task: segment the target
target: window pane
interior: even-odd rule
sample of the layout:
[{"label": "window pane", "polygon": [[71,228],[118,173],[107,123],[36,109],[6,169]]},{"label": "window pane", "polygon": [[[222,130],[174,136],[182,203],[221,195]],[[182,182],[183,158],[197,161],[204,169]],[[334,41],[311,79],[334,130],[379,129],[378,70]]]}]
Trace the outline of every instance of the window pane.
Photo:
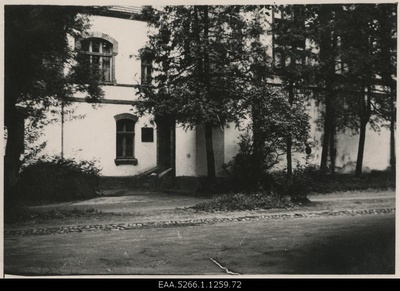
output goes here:
[{"label": "window pane", "polygon": [[135,123],[133,120],[127,119],[123,119],[116,122],[117,126],[117,158],[133,158],[134,156],[134,129]]},{"label": "window pane", "polygon": [[125,157],[133,157],[133,134],[127,134],[125,135],[126,141],[125,139],[126,144]]},{"label": "window pane", "polygon": [[112,52],[112,44],[107,41],[104,41],[103,39],[102,46],[102,53],[107,54],[111,54]]},{"label": "window pane", "polygon": [[105,57],[103,57],[102,65],[103,75],[103,80],[106,81],[111,81],[111,58]]},{"label": "window pane", "polygon": [[92,60],[92,65],[97,66],[99,66],[100,62],[100,57],[98,56],[91,56]]},{"label": "window pane", "polygon": [[100,52],[100,40],[98,39],[92,39],[92,52]]},{"label": "window pane", "polygon": [[124,131],[124,120],[118,120],[117,123],[117,131],[120,132]]},{"label": "window pane", "polygon": [[89,49],[89,40],[85,40],[81,41],[81,48],[83,51],[87,51],[88,53]]},{"label": "window pane", "polygon": [[135,122],[131,120],[124,120],[126,124],[126,131],[129,132],[134,132],[134,128]]},{"label": "window pane", "polygon": [[117,134],[117,157],[123,157],[123,135],[121,134]]}]

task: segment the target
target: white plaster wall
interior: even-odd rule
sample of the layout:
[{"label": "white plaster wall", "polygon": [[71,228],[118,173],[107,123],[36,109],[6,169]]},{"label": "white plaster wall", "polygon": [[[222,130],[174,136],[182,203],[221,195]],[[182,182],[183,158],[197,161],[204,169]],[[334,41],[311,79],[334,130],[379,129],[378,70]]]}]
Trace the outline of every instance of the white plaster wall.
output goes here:
[{"label": "white plaster wall", "polygon": [[[192,130],[185,131],[177,124],[176,131],[176,176],[192,176],[199,177],[207,175],[207,166],[205,146],[204,129],[202,126],[198,126]],[[232,126],[221,131],[221,129],[217,128],[213,130],[213,136],[214,152],[217,176],[224,176],[225,173],[222,167],[223,164],[229,162],[231,158],[237,154],[238,148],[238,137],[240,133],[239,130]]]},{"label": "white plaster wall", "polygon": [[91,16],[90,19],[91,26],[89,30],[91,32],[99,32],[104,33],[115,39],[118,43],[118,54],[115,58],[115,75],[117,83],[122,84],[136,84],[140,83],[141,67],[141,62],[137,58],[138,54],[138,50],[144,46],[147,40],[147,25],[145,22],[101,16]]},{"label": "white plaster wall", "polygon": [[236,156],[239,150],[240,135],[244,133],[238,129],[240,128],[236,128],[234,123],[232,123],[225,127],[224,134],[224,151],[225,149],[224,157],[224,163],[226,164],[230,162],[234,156]]},{"label": "white plaster wall", "polygon": [[39,153],[39,156],[45,154],[49,156],[60,156],[61,152],[61,124],[58,122],[46,126],[43,131],[43,134],[35,144],[41,144],[42,142],[46,142],[46,146],[44,150],[42,150],[44,151]]},{"label": "white plaster wall", "polygon": [[[109,85],[105,85],[107,86],[102,86],[102,89],[104,93],[104,99],[111,100],[124,100],[133,101],[137,99],[138,97],[136,94],[136,89],[132,87],[126,87],[115,85],[117,86]],[[85,94],[79,93],[75,95],[75,97],[82,98],[86,96]]]},{"label": "white plaster wall", "polygon": [[101,174],[105,176],[130,176],[138,174],[156,166],[156,147],[157,143],[156,134],[154,130],[154,142],[150,143],[141,143],[141,128],[149,124],[149,118],[139,118],[135,125],[134,150],[134,156],[138,161],[138,165],[115,165],[114,159],[116,158],[116,124],[114,116],[123,113],[131,113],[132,106],[128,105],[119,105],[111,104],[101,105],[100,108],[94,109],[91,104],[84,103],[80,103],[78,110],[74,113],[78,114],[82,113],[87,115],[84,119],[65,122],[64,127],[64,153],[66,158],[71,157],[79,159],[97,159],[102,169]]},{"label": "white plaster wall", "polygon": [[[378,132],[373,131],[368,125],[367,130],[365,143],[363,163],[363,167],[365,171],[374,170],[385,170],[390,164],[390,131],[384,127]],[[359,134],[353,134],[349,129],[344,132],[338,132],[336,139],[336,159],[335,163],[338,171],[344,173],[353,172],[355,169],[355,165],[357,158],[359,139]],[[309,105],[307,109],[310,116],[310,137],[309,141],[312,141],[312,152],[309,156],[304,153],[294,153],[293,156],[294,165],[298,161],[302,164],[308,163],[309,164],[320,165],[322,149],[322,145],[323,129],[319,129],[316,123],[321,110],[316,104],[315,100],[310,100]],[[285,165],[287,160],[283,160],[281,164]]]},{"label": "white plaster wall", "polygon": [[195,130],[189,130],[185,131],[180,125],[176,125],[176,176],[197,176],[196,173],[196,134]]},{"label": "white plaster wall", "polygon": [[[81,119],[69,120],[66,116],[64,126],[64,157],[79,160],[97,160],[103,176],[131,176],[139,174],[156,166],[157,161],[156,149],[157,141],[156,128],[154,131],[154,142],[150,143],[142,143],[141,138],[141,128],[146,126],[151,127],[149,118],[139,118],[135,126],[135,136],[134,140],[135,144],[134,153],[135,157],[138,161],[138,165],[115,165],[114,159],[116,158],[116,124],[114,116],[123,113],[130,113],[131,105],[122,105],[108,104],[102,105],[96,109],[90,104],[86,103],[79,103],[74,113],[75,116],[81,115],[86,117]],[[49,140],[45,152],[47,155],[61,155],[61,122],[45,127],[44,135],[41,140]]]},{"label": "white plaster wall", "polygon": [[[322,133],[317,124],[318,119],[320,114],[320,110],[316,104],[316,100],[311,99],[307,101],[306,111],[309,116],[310,131],[310,135],[308,139],[308,143],[311,148],[311,153],[312,154],[308,155],[304,152],[292,152],[292,165],[295,167],[298,162],[302,165],[307,164],[315,165],[319,165],[320,163],[322,148]],[[285,155],[283,162],[280,163],[280,169],[283,165],[285,168],[287,163],[286,161],[286,157]]]},{"label": "white plaster wall", "polygon": [[[203,125],[197,125],[196,128],[196,176],[201,177],[207,176],[207,158],[205,142],[205,130]],[[215,172],[217,177],[222,176],[225,174],[222,166],[224,162],[224,130],[219,128],[213,128],[213,144],[215,167]]]},{"label": "white plaster wall", "polygon": [[[390,164],[390,131],[384,128],[379,132],[375,132],[371,129],[367,130],[365,143],[363,165],[364,171],[375,170],[384,170],[388,168]],[[338,141],[336,165],[341,168],[347,165],[355,164],[357,159],[359,139],[359,135],[352,135],[349,133],[345,134],[339,134],[337,139]]]}]

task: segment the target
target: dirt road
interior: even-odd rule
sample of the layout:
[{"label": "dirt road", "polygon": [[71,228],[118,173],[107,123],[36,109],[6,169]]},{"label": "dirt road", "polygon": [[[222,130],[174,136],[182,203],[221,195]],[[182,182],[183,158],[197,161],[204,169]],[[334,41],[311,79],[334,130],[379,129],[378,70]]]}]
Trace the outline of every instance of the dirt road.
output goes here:
[{"label": "dirt road", "polygon": [[83,232],[77,233],[47,235],[5,236],[5,273],[17,275],[141,275],[145,274],[172,275],[221,275],[238,274],[242,275],[271,274],[393,274],[395,259],[395,214],[383,214],[381,215],[335,216],[324,216],[312,218],[292,218],[272,220],[240,221],[181,227],[159,227],[118,231]]}]

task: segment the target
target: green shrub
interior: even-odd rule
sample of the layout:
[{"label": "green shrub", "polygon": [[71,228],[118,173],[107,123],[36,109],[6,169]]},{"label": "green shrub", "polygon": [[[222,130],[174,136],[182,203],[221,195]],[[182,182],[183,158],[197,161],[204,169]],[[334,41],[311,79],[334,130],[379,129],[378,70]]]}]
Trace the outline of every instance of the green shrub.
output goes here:
[{"label": "green shrub", "polygon": [[58,202],[76,200],[90,198],[97,196],[97,188],[99,184],[99,169],[95,166],[95,162],[91,161],[82,161],[78,162],[72,159],[65,159],[57,157],[42,159],[37,161],[33,164],[26,166],[22,171],[16,189],[17,194],[19,199],[38,202]]},{"label": "green shrub", "polygon": [[311,191],[313,183],[321,176],[320,172],[316,166],[309,166],[311,165],[303,166],[297,165],[292,174],[288,175],[286,171],[276,171],[271,174],[272,178],[267,181],[267,183],[272,183],[269,181],[273,181],[273,190],[278,196],[282,197],[286,196],[291,198],[292,201],[307,201],[307,196]]},{"label": "green shrub", "polygon": [[223,169],[224,169],[228,176],[229,183],[228,183],[230,190],[235,191],[241,191],[250,192],[258,190],[258,179],[259,175],[255,171],[253,154],[251,136],[247,133],[242,135],[239,144],[239,151],[237,155],[228,163],[223,165]]},{"label": "green shrub", "polygon": [[364,191],[373,189],[380,190],[395,189],[396,185],[396,179],[394,175],[389,171],[375,171],[375,170],[368,173],[364,173],[360,176],[355,176],[354,173],[342,174],[337,174],[333,175],[329,174],[321,174],[317,177],[313,177],[313,182],[311,186],[310,192],[315,193],[328,193],[344,191]]},{"label": "green shrub", "polygon": [[263,209],[282,208],[286,208],[294,206],[290,201],[284,200],[277,197],[273,195],[269,195],[264,192],[259,192],[257,193],[246,193],[226,194],[216,197],[212,201],[200,203],[190,208],[200,211],[205,211],[209,212],[218,211],[231,211],[250,210]]}]

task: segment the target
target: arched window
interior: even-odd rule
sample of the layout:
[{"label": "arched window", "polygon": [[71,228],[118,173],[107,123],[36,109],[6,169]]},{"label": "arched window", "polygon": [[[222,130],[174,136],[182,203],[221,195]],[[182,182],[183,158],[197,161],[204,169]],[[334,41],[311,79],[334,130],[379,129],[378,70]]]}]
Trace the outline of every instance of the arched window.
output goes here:
[{"label": "arched window", "polygon": [[90,33],[87,38],[80,41],[79,44],[81,51],[86,54],[89,58],[91,64],[97,66],[101,69],[102,75],[102,81],[109,83],[115,83],[115,57],[118,52],[118,43],[112,38],[105,34],[99,33]]},{"label": "arched window", "polygon": [[137,164],[137,160],[135,158],[134,137],[135,139],[135,125],[138,118],[131,114],[121,114],[116,116],[115,115],[116,125],[116,157],[115,162],[117,165],[124,164]]}]

